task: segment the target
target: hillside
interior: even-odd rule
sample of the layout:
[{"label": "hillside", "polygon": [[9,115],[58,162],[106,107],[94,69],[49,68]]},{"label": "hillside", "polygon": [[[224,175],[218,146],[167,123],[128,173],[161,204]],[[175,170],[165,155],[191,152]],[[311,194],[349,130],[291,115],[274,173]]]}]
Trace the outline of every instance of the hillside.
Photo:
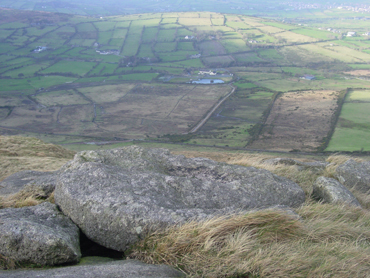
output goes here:
[{"label": "hillside", "polygon": [[73,158],[74,152],[65,149],[59,146],[51,144],[48,144],[38,139],[16,136],[0,136],[0,181],[12,174],[25,170],[48,171],[55,171],[68,161]]},{"label": "hillside", "polygon": [[366,139],[370,131],[368,124],[370,42],[367,33],[367,17],[353,18],[350,12],[341,10],[332,11],[318,20],[311,18],[285,22],[243,15],[207,12],[151,13],[120,16],[94,17],[2,9],[0,23],[0,78],[2,85],[0,89],[0,134],[36,136],[53,143],[66,144],[82,142],[89,144],[121,141],[142,140],[265,150],[317,152],[315,151],[369,151],[370,146]]}]

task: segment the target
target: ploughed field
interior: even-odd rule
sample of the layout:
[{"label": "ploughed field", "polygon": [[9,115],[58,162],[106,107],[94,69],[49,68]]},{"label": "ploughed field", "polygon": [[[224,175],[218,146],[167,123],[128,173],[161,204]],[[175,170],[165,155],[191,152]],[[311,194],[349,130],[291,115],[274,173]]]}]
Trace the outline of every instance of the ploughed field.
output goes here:
[{"label": "ploughed field", "polygon": [[[281,22],[242,15],[207,12],[182,12],[135,14],[120,16],[94,17],[0,9],[0,132],[4,134],[18,134],[38,136],[51,142],[66,143],[128,139],[168,140],[200,145],[279,150],[289,151],[293,150],[310,151],[323,150],[328,146],[330,151],[365,151],[370,147],[364,143],[352,143],[368,134],[366,124],[362,119],[352,118],[354,111],[367,111],[367,101],[361,99],[357,109],[348,100],[348,93],[342,109],[341,97],[347,88],[355,88],[368,96],[370,63],[370,42],[365,22],[347,17],[345,11],[334,11],[319,22],[312,19],[302,22]],[[219,105],[210,118],[196,133],[188,133],[217,105]],[[207,85],[191,83],[204,78],[212,81]],[[219,106],[220,101],[234,89],[233,93]],[[347,36],[348,32],[356,32],[354,36]]]}]

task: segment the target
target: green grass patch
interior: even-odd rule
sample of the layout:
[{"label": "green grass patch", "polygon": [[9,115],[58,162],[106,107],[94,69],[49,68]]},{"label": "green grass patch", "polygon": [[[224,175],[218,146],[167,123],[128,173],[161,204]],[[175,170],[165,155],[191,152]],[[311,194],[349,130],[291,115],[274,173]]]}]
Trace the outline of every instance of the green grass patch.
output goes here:
[{"label": "green grass patch", "polygon": [[299,34],[308,36],[314,38],[326,40],[326,39],[333,38],[334,34],[330,32],[320,31],[322,30],[308,29],[301,28],[299,29],[295,29],[291,31],[298,34]]},{"label": "green grass patch", "polygon": [[101,32],[104,32],[110,30],[114,30],[116,23],[117,22],[106,21],[104,22],[95,22],[93,23],[97,29]]},{"label": "green grass patch", "polygon": [[109,44],[109,40],[113,37],[113,31],[107,31],[103,32],[99,32],[98,37],[97,43],[98,42],[100,44]]},{"label": "green grass patch", "polygon": [[246,89],[258,87],[258,86],[255,85],[255,84],[248,82],[243,81],[239,81],[239,82],[234,83],[234,85],[241,89]]},{"label": "green grass patch", "polygon": [[137,35],[128,35],[128,36],[125,42],[122,53],[121,54],[125,56],[135,56],[137,52],[140,45],[141,35],[139,34]]},{"label": "green grass patch", "polygon": [[176,33],[176,29],[160,29],[158,33],[157,40],[159,42],[170,42],[174,41]]},{"label": "green grass patch", "polygon": [[175,50],[176,50],[176,42],[160,42],[162,43],[157,43],[154,48],[155,51],[158,52],[171,52]]},{"label": "green grass patch", "polygon": [[37,72],[40,70],[49,66],[46,62],[45,64],[35,64],[21,67],[21,68],[10,71],[9,71],[2,75],[13,77],[11,78],[23,77],[27,77],[32,76]]},{"label": "green grass patch", "polygon": [[75,74],[81,76],[85,75],[88,71],[90,71],[95,64],[96,63],[90,62],[70,61],[61,61],[44,70],[40,72],[44,74],[53,73],[70,73]]},{"label": "green grass patch", "polygon": [[154,28],[145,28],[145,30],[144,30],[142,38],[143,42],[150,42],[155,41],[156,35],[158,31],[158,28],[156,27],[152,27]]},{"label": "green grass patch", "polygon": [[224,46],[228,53],[243,52],[250,50],[250,49],[242,39],[226,39],[221,41],[222,45]]},{"label": "green grass patch", "polygon": [[1,83],[0,91],[28,91],[33,90],[33,88],[26,79],[0,79]]},{"label": "green grass patch", "polygon": [[190,51],[194,50],[194,46],[192,42],[179,42],[178,45],[178,50],[186,50]]},{"label": "green grass patch", "polygon": [[337,127],[327,148],[326,151],[370,151],[370,141],[367,139],[370,138],[370,130],[361,130],[350,128],[345,128]]},{"label": "green grass patch", "polygon": [[139,54],[138,52],[138,57],[148,57],[152,58],[155,57],[152,51],[151,45],[147,44],[141,44],[140,47]]},{"label": "green grass patch", "polygon": [[70,83],[76,80],[77,79],[72,77],[56,76],[42,76],[38,77],[34,77],[26,80],[28,81],[29,80],[32,87],[36,89],[43,88],[41,87],[46,88],[57,85],[68,83]]},{"label": "green grass patch", "polygon": [[142,81],[147,82],[151,81],[159,75],[160,74],[154,73],[134,73],[132,74],[128,74],[116,76],[109,77],[107,80],[116,80],[133,81]]}]

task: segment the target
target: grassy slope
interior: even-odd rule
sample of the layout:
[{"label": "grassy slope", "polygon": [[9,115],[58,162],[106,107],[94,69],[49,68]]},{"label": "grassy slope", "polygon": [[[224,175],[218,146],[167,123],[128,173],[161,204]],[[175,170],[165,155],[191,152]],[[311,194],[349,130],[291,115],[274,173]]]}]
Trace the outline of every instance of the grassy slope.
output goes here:
[{"label": "grassy slope", "polygon": [[53,171],[58,169],[69,160],[73,158],[74,152],[52,144],[48,144],[38,139],[16,136],[0,136],[0,181],[12,174],[24,170]]}]

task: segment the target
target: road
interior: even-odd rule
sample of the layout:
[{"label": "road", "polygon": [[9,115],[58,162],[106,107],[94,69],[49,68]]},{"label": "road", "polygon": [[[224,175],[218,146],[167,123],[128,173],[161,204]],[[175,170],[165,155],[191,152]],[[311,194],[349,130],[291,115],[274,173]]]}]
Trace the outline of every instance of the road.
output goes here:
[{"label": "road", "polygon": [[232,91],[219,101],[213,108],[196,126],[191,129],[188,133],[194,133],[200,129],[206,122],[216,110],[217,109],[218,109],[223,102],[233,94],[236,89],[237,88],[231,85],[230,86],[232,87]]}]

